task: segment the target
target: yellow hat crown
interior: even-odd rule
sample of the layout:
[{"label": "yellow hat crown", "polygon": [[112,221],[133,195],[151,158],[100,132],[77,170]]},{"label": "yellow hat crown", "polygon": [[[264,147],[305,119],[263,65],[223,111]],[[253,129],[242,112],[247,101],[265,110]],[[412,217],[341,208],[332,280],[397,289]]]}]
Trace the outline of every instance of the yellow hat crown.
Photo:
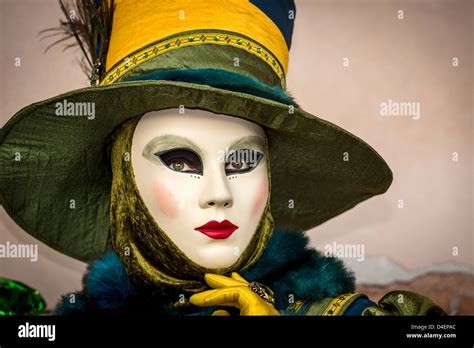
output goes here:
[{"label": "yellow hat crown", "polygon": [[[119,81],[130,71],[148,61],[182,48],[202,45],[229,46],[249,53],[268,66],[277,77],[281,86],[285,86],[285,76],[288,64],[288,48],[283,35],[276,24],[262,11],[258,7],[246,0],[229,0],[225,1],[213,0],[198,1],[186,0],[143,0],[139,1],[129,0],[115,0],[111,36],[106,60],[105,75],[100,84],[109,84]],[[233,60],[228,64],[234,64]]]}]

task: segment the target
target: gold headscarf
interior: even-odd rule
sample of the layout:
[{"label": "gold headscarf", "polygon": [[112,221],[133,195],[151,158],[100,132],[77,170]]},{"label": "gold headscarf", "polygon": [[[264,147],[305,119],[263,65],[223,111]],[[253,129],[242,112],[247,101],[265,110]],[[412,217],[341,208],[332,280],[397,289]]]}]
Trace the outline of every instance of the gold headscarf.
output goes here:
[{"label": "gold headscarf", "polygon": [[[110,214],[110,231],[113,247],[121,259],[132,282],[135,286],[146,287],[165,293],[169,291],[190,294],[205,290],[207,286],[204,281],[204,273],[226,274],[235,271],[240,271],[254,265],[260,258],[272,233],[274,224],[270,209],[270,185],[268,197],[264,211],[250,242],[235,264],[228,268],[216,269],[210,269],[202,267],[191,260],[179,249],[159,226],[147,208],[137,188],[131,161],[131,146],[133,134],[140,117],[136,117],[124,123],[118,131],[114,134],[111,155],[112,172],[113,176],[112,184]],[[267,143],[265,143],[266,159],[270,184],[270,168]]]}]

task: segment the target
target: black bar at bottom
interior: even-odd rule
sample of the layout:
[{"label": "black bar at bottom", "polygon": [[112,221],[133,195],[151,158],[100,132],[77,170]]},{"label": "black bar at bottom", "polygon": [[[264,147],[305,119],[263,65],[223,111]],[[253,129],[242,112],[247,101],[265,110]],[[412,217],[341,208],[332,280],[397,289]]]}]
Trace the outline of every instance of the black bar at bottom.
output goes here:
[{"label": "black bar at bottom", "polygon": [[474,316],[454,317],[302,317],[297,316],[275,317],[187,317],[154,318],[148,315],[132,316],[127,318],[95,317],[72,318],[68,317],[0,317],[0,347],[7,348],[11,345],[38,345],[45,346],[59,344],[130,344],[134,346],[141,344],[198,344],[249,343],[262,344],[277,343],[292,346],[303,343],[315,345],[322,344],[392,344],[435,345],[440,344],[452,346],[459,344],[473,346],[474,340]]}]

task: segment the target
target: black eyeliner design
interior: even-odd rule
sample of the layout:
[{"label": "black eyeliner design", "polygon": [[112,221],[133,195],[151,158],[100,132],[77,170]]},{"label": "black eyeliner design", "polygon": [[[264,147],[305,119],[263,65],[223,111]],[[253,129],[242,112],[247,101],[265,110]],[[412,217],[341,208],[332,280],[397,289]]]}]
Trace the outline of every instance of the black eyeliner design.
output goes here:
[{"label": "black eyeliner design", "polygon": [[[154,153],[155,156],[167,167],[171,170],[182,173],[190,173],[194,174],[203,175],[203,166],[202,161],[199,155],[194,151],[188,148],[173,148]],[[173,166],[177,163],[181,163],[184,169],[180,170]]]}]

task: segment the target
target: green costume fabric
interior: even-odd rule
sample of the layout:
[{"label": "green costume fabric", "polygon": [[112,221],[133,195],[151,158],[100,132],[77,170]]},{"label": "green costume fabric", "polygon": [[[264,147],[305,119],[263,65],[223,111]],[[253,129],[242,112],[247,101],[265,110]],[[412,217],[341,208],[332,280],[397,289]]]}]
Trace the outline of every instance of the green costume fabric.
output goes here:
[{"label": "green costume fabric", "polygon": [[362,315],[367,316],[382,316],[405,315],[427,316],[432,315],[447,315],[441,307],[440,307],[429,298],[419,294],[407,291],[392,291],[382,296],[384,297],[378,301],[378,306],[369,307],[365,309]]},{"label": "green costume fabric", "polygon": [[[396,290],[385,294],[378,302],[371,305],[365,304],[360,309],[360,315],[367,316],[419,316],[432,315],[437,316],[446,314],[444,310],[430,299],[420,294],[408,291]],[[347,312],[358,300],[365,299],[370,302],[365,295],[358,293],[352,294],[344,294],[337,297],[326,297],[320,300],[312,302],[297,301],[292,305],[288,307],[288,311],[299,315],[318,316],[323,315],[328,316],[337,316],[348,315]],[[348,296],[348,301],[338,302],[337,300]]]},{"label": "green costume fabric", "polygon": [[[132,162],[126,155],[131,153],[131,145],[134,131],[140,117],[136,117],[123,125],[116,133],[113,138],[112,155],[112,169],[113,175],[110,214],[110,232],[113,246],[121,259],[133,283],[141,287],[146,286],[159,289],[163,292],[177,290],[184,293],[188,292],[192,293],[202,291],[207,288],[203,278],[205,273],[214,273],[221,274],[243,270],[255,264],[260,258],[267,244],[273,230],[274,224],[270,209],[270,191],[264,211],[250,243],[233,266],[223,269],[208,269],[200,266],[192,261],[177,247],[160,227],[148,210],[140,195],[135,183]],[[267,165],[268,173],[270,173],[268,157],[268,151],[266,147]]]}]

